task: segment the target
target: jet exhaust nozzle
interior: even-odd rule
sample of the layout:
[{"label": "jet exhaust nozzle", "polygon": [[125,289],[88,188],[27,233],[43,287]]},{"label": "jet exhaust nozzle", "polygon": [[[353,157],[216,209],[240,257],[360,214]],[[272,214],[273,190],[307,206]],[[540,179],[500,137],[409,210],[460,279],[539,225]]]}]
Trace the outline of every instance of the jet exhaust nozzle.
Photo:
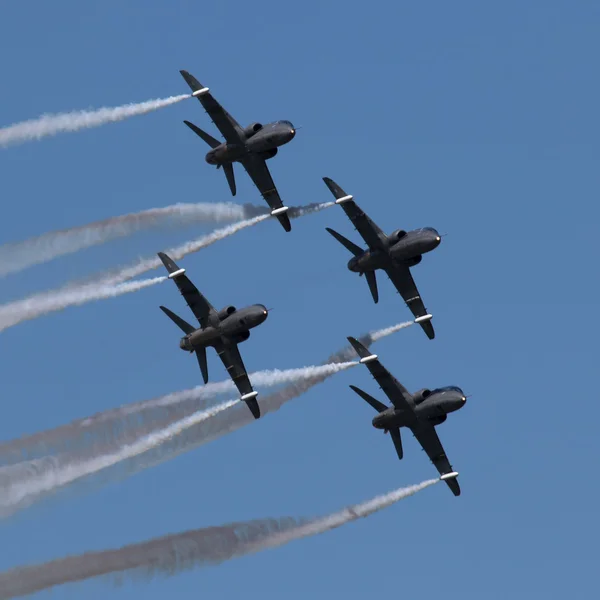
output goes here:
[{"label": "jet exhaust nozzle", "polygon": [[445,481],[449,479],[456,478],[459,474],[459,473],[455,471],[450,473],[445,474],[440,477],[440,480]]}]

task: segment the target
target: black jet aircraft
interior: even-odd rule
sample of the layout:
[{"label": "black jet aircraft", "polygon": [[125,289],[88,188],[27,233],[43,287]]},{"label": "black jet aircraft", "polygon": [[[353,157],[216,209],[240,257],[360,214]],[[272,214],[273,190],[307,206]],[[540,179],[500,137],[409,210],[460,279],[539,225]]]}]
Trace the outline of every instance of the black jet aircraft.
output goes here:
[{"label": "black jet aircraft", "polygon": [[291,224],[287,213],[288,207],[284,206],[270,174],[266,161],[276,155],[279,147],[289,142],[295,137],[296,129],[290,121],[282,120],[264,125],[256,122],[242,128],[237,122],[213,97],[209,92],[209,88],[205,87],[187,71],[181,70],[180,72],[205,110],[226,141],[221,143],[189,121],[183,122],[212,148],[205,156],[206,163],[222,167],[229,185],[232,195],[236,196],[236,187],[233,166],[234,161],[241,163],[271,209],[271,215],[276,216],[286,231],[291,231]]},{"label": "black jet aircraft", "polygon": [[375,271],[379,269],[384,270],[416,318],[415,322],[421,325],[429,339],[433,339],[435,334],[431,320],[432,316],[428,314],[412,276],[410,268],[420,263],[423,254],[435,249],[440,243],[442,237],[434,228],[426,227],[408,232],[399,228],[388,236],[371,220],[353,200],[353,196],[346,194],[331,178],[323,177],[324,181],[349,218],[368,246],[368,250],[364,250],[331,228],[325,228],[332,236],[354,255],[348,263],[348,269],[366,277],[374,302],[378,303],[379,298]]},{"label": "black jet aircraft", "polygon": [[400,427],[408,427],[421,445],[440,474],[440,478],[446,482],[455,496],[460,496],[460,489],[457,477],[458,473],[453,470],[434,427],[446,421],[448,414],[463,407],[466,402],[466,396],[460,388],[451,386],[431,390],[423,389],[412,394],[385,369],[379,361],[377,355],[373,354],[352,336],[347,338],[360,357],[360,362],[365,364],[376,381],[392,403],[393,407],[388,407],[357,387],[350,385],[351,389],[373,407],[379,414],[374,417],[372,423],[374,427],[390,434],[399,458],[403,459],[403,450],[400,431]]},{"label": "black jet aircraft", "polygon": [[169,278],[174,280],[186,302],[200,323],[200,328],[194,327],[165,307],[160,305],[161,310],[186,334],[180,341],[180,349],[196,354],[204,382],[208,383],[208,373],[206,353],[206,347],[214,347],[241,395],[241,400],[245,401],[256,420],[260,417],[260,410],[256,398],[258,394],[252,387],[237,345],[250,337],[250,330],[264,322],[268,315],[268,310],[264,305],[258,304],[237,310],[234,306],[228,306],[217,312],[184,273],[185,269],[179,268],[169,256],[159,251],[158,255],[169,273]]}]

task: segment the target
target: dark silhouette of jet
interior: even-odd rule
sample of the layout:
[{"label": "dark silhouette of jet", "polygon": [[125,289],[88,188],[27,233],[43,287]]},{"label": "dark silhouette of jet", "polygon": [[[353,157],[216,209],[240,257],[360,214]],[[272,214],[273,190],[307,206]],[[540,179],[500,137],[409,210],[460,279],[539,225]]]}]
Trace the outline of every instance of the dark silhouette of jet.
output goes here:
[{"label": "dark silhouette of jet", "polygon": [[360,357],[360,362],[365,364],[376,381],[392,403],[392,407],[388,407],[357,387],[350,385],[351,389],[373,407],[379,414],[374,417],[372,423],[374,427],[390,434],[399,458],[403,459],[403,450],[400,432],[401,427],[408,427],[423,448],[436,468],[455,496],[459,496],[461,492],[457,478],[458,474],[451,466],[434,427],[446,421],[448,414],[462,408],[466,402],[466,395],[459,387],[451,386],[430,390],[424,388],[412,394],[385,369],[375,354],[371,354],[369,350],[353,337],[347,338]]},{"label": "dark silhouette of jet", "polygon": [[421,263],[423,254],[435,249],[440,244],[441,236],[434,228],[426,227],[410,231],[399,229],[388,236],[368,217],[353,200],[353,196],[346,194],[331,178],[323,177],[324,181],[343,209],[368,246],[368,250],[364,250],[331,228],[326,228],[329,233],[349,251],[355,256],[348,262],[348,270],[365,276],[375,304],[379,299],[375,272],[379,269],[384,270],[416,318],[415,322],[421,325],[429,339],[434,339],[435,333],[431,321],[432,315],[427,312],[409,268]]},{"label": "dark silhouette of jet", "polygon": [[245,401],[256,420],[260,417],[260,410],[256,398],[258,394],[252,387],[237,345],[250,337],[250,330],[264,322],[268,315],[268,310],[262,303],[237,310],[234,306],[227,306],[218,312],[198,290],[185,274],[185,269],[179,268],[169,256],[159,251],[158,255],[169,273],[169,278],[173,279],[186,302],[200,323],[200,328],[194,327],[165,307],[160,305],[161,310],[186,334],[180,341],[180,349],[196,354],[204,382],[208,383],[208,374],[206,348],[213,346],[241,395],[241,400]]},{"label": "dark silhouette of jet", "polygon": [[265,125],[255,122],[244,128],[215,100],[206,87],[185,70],[180,72],[205,110],[226,141],[220,142],[189,121],[183,122],[212,148],[204,157],[207,163],[223,169],[233,196],[237,194],[233,166],[234,162],[241,163],[271,209],[271,215],[276,216],[286,231],[291,231],[291,224],[287,214],[288,207],[284,206],[270,174],[266,161],[276,155],[279,147],[289,142],[295,137],[296,129],[290,121],[284,120],[276,121]]}]

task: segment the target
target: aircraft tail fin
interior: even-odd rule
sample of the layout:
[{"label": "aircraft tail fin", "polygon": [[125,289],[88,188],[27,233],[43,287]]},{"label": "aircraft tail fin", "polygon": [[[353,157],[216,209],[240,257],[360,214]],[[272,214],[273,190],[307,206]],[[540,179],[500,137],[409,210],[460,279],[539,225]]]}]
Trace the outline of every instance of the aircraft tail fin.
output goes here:
[{"label": "aircraft tail fin", "polygon": [[327,231],[341,244],[349,251],[355,256],[359,256],[364,254],[364,250],[334,230],[330,228],[326,228]]},{"label": "aircraft tail fin", "polygon": [[388,409],[386,405],[376,399],[356,386],[350,385],[349,387],[363,399],[369,404],[378,412],[382,412]]},{"label": "aircraft tail fin", "polygon": [[223,164],[223,169],[233,197],[236,195],[236,188],[235,177],[232,162],[227,164]]},{"label": "aircraft tail fin", "polygon": [[218,147],[221,143],[210,135],[198,127],[194,124],[184,119],[184,123],[193,131],[207,144],[212,148]]},{"label": "aircraft tail fin", "polygon": [[206,349],[203,347],[199,348],[196,348],[195,352],[203,378],[205,385],[208,381],[208,369],[207,364]]},{"label": "aircraft tail fin", "polygon": [[183,332],[187,334],[191,333],[197,329],[191,325],[174,313],[164,306],[160,306],[160,309],[180,328]]}]

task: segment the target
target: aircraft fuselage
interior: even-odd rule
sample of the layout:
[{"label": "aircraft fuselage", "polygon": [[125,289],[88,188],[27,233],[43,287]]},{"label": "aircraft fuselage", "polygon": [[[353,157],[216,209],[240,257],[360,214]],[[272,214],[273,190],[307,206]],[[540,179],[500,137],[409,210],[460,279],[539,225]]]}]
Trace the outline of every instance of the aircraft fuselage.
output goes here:
[{"label": "aircraft fuselage", "polygon": [[223,143],[210,150],[206,155],[205,159],[208,164],[219,165],[230,163],[240,160],[249,153],[263,154],[265,159],[272,158],[277,152],[278,147],[290,142],[295,136],[296,130],[291,122],[283,120],[274,122],[263,126],[257,122],[243,129],[243,140],[238,144]]},{"label": "aircraft fuselage", "polygon": [[[458,410],[464,406],[466,402],[466,396],[460,388],[452,386],[431,391],[428,396],[415,405],[414,409],[419,420],[428,421],[435,425],[439,424],[446,420],[447,414]],[[372,423],[375,428],[379,429],[388,430],[403,427],[409,427],[414,425],[413,416],[405,411],[391,407],[386,410],[376,415],[373,419]]]},{"label": "aircraft fuselage", "polygon": [[348,263],[348,270],[360,273],[390,267],[393,261],[413,266],[420,262],[422,255],[435,249],[440,244],[441,236],[434,228],[426,227],[408,232],[395,232],[388,237],[388,244],[386,249],[368,250],[361,255],[353,257]]},{"label": "aircraft fuselage", "polygon": [[264,305],[258,304],[238,310],[233,307],[226,307],[219,312],[219,321],[204,328],[199,328],[180,339],[180,349],[190,352],[198,348],[213,346],[218,341],[224,338],[236,343],[241,343],[249,338],[249,330],[259,325],[265,321],[268,315],[268,311]]}]

